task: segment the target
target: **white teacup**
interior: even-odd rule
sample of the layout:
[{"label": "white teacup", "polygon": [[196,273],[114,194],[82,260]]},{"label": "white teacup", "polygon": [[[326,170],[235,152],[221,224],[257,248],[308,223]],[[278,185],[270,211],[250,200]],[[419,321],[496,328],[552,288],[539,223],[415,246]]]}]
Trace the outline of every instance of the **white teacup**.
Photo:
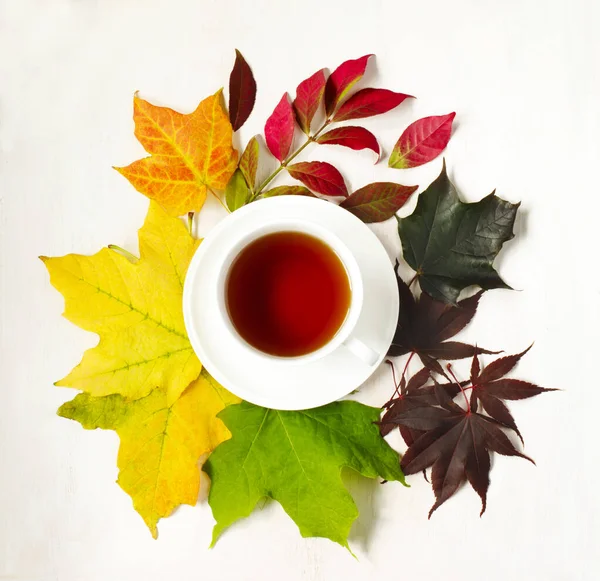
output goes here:
[{"label": "white teacup", "polygon": [[[298,365],[312,362],[325,357],[342,346],[369,366],[375,365],[380,355],[353,333],[360,316],[363,304],[363,283],[361,271],[351,251],[338,237],[321,226],[305,220],[283,219],[270,222],[250,232],[246,232],[238,239],[232,241],[231,246],[220,266],[216,287],[216,299],[221,322],[238,346],[254,356],[276,364]],[[313,236],[328,245],[335,253],[345,268],[351,291],[350,305],[345,319],[334,335],[326,344],[312,352],[298,356],[277,356],[266,353],[252,346],[238,333],[230,318],[226,303],[226,290],[228,274],[234,261],[247,246],[259,238],[277,232],[296,232]]]}]

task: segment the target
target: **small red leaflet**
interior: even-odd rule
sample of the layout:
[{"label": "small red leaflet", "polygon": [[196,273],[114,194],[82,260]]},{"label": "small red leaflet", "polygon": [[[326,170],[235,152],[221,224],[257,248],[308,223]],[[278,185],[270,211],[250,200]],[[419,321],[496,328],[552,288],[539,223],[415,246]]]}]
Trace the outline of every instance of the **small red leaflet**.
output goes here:
[{"label": "small red leaflet", "polygon": [[384,89],[370,88],[365,88],[352,95],[347,101],[343,103],[335,113],[332,119],[336,122],[369,117],[385,113],[393,109],[399,105],[407,98],[413,98],[412,96]]},{"label": "small red leaflet", "polygon": [[388,182],[376,182],[363,187],[356,191],[343,201],[340,206],[348,210],[366,223],[379,222],[384,221],[394,216],[399,209],[401,208],[418,186],[409,186]]},{"label": "small red leaflet", "polygon": [[299,84],[296,91],[296,97],[294,100],[293,105],[298,123],[303,132],[308,135],[310,132],[311,122],[317,111],[323,99],[325,90],[326,78],[324,69],[318,71],[313,75]]},{"label": "small red leaflet", "polygon": [[432,160],[442,153],[450,139],[453,120],[456,114],[451,113],[447,115],[422,118],[409,125],[399,138],[389,158],[389,167],[402,169],[420,166]]},{"label": "small red leaflet", "polygon": [[348,60],[341,64],[330,76],[326,83],[325,96],[325,101],[326,113],[328,116],[332,114],[337,106],[344,98],[352,87],[362,78],[366,69],[368,59],[375,55],[369,54],[354,60]]},{"label": "small red leaflet", "polygon": [[270,152],[281,162],[285,159],[289,152],[293,141],[294,133],[294,114],[291,106],[289,102],[287,93],[284,94],[271,116],[267,120],[264,131],[267,146]]},{"label": "small red leaflet", "polygon": [[375,163],[379,162],[380,152],[380,147],[375,136],[365,128],[357,126],[347,126],[335,128],[322,135],[317,138],[317,143],[324,144],[344,146],[354,150],[371,149],[377,156]]},{"label": "small red leaflet", "polygon": [[337,169],[331,164],[324,162],[301,162],[287,167],[291,176],[300,181],[306,186],[317,193],[327,196],[340,197],[348,197],[348,192],[343,177]]}]

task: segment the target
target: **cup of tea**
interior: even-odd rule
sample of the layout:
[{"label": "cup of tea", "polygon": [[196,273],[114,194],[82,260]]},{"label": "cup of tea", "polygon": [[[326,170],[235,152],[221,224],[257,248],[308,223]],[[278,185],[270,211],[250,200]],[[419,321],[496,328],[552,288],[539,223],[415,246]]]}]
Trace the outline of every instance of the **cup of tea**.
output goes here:
[{"label": "cup of tea", "polygon": [[379,359],[378,353],[353,333],[363,307],[363,282],[360,269],[351,251],[338,237],[323,227],[309,221],[287,219],[268,223],[249,232],[235,242],[221,263],[216,285],[218,312],[222,325],[240,346],[254,355],[275,363],[302,364],[323,358],[342,346],[370,367]]}]

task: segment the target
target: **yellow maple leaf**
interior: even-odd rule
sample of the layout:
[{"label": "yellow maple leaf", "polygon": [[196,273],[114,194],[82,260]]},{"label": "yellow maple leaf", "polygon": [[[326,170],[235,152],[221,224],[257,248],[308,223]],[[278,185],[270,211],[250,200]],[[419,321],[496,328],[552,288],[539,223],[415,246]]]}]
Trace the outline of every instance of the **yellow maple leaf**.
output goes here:
[{"label": "yellow maple leaf", "polygon": [[78,421],[87,429],[114,429],[121,438],[117,464],[119,469],[118,482],[122,489],[132,497],[134,507],[145,521],[155,539],[158,520],[169,515],[180,504],[195,505],[198,497],[200,478],[198,461],[231,435],[216,415],[226,406],[241,400],[227,391],[203,370],[199,378],[193,382],[174,403],[169,403],[165,390],[159,387],[142,399],[130,402],[118,395],[95,398],[83,392],[57,410],[60,416]]},{"label": "yellow maple leaf", "polygon": [[171,216],[179,216],[190,211],[198,211],[204,203],[208,187],[220,190],[224,189],[237,166],[238,155],[232,144],[232,127],[222,103],[221,89],[217,93],[203,100],[192,114],[182,114],[169,108],[155,106],[134,95],[134,117],[136,137],[151,156],[134,162],[128,166],[115,169],[125,176],[138,191],[159,203]]},{"label": "yellow maple leaf", "polygon": [[114,250],[106,248],[91,256],[72,254],[57,258],[41,257],[49,271],[51,283],[65,296],[65,317],[83,329],[97,333],[100,337],[98,345],[86,351],[80,364],[56,384],[83,390],[95,396],[120,394],[129,399],[144,397],[157,386],[164,387],[170,402],[175,401],[192,380],[197,378],[201,370],[201,364],[194,353],[185,330],[182,309],[183,282],[190,260],[200,242],[191,237],[181,220],[168,216],[159,205],[151,203],[144,225],[139,232],[140,260],[134,263]]}]

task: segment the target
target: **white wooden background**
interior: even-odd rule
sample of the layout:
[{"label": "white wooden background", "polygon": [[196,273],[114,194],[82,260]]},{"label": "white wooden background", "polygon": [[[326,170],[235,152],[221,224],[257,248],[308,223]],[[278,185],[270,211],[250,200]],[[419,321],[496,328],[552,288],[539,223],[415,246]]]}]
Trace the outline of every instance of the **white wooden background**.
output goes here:
[{"label": "white wooden background", "polygon": [[[596,0],[439,0],[435,1],[375,0],[0,0],[0,269],[1,283],[0,446],[0,579],[42,581],[280,580],[349,581],[369,579],[574,581],[600,579],[597,551],[599,538],[597,412],[600,399],[597,377],[600,282],[598,275],[600,84],[598,79],[600,6]],[[501,457],[494,462],[487,514],[479,519],[479,500],[471,490],[462,491],[427,521],[433,493],[420,476],[410,478],[412,489],[349,478],[361,513],[350,539],[359,560],[328,540],[303,540],[279,506],[273,503],[227,531],[213,550],[208,549],[213,519],[207,504],[183,508],[160,524],[160,540],[153,541],[127,496],[115,485],[117,438],[112,432],[89,432],[55,415],[56,408],[74,393],[51,383],[66,374],[96,339],[61,318],[63,300],[50,286],[38,254],[92,253],[112,242],[136,251],[136,235],[148,203],[110,166],[127,164],[144,153],[132,134],[132,96],[135,89],[152,102],[190,111],[204,97],[226,84],[236,48],[241,49],[253,67],[259,86],[257,107],[241,135],[241,143],[258,132],[283,92],[317,70],[372,51],[378,56],[364,83],[417,95],[418,99],[385,116],[364,123],[378,135],[387,153],[406,124],[420,116],[457,111],[456,131],[446,155],[450,173],[465,197],[475,201],[495,188],[503,198],[522,202],[516,241],[508,244],[498,264],[503,277],[522,292],[494,291],[485,296],[475,322],[463,337],[487,347],[516,351],[537,342],[517,371],[520,377],[565,390],[512,406],[537,467],[518,459]],[[376,179],[427,185],[439,172],[442,160],[404,173],[373,165],[372,155],[324,148],[307,155],[338,163],[354,188]],[[361,390],[360,401],[382,404],[392,387],[384,368]],[[375,228],[393,256],[399,247],[392,222]],[[210,202],[199,227],[204,232],[221,214]]]}]

